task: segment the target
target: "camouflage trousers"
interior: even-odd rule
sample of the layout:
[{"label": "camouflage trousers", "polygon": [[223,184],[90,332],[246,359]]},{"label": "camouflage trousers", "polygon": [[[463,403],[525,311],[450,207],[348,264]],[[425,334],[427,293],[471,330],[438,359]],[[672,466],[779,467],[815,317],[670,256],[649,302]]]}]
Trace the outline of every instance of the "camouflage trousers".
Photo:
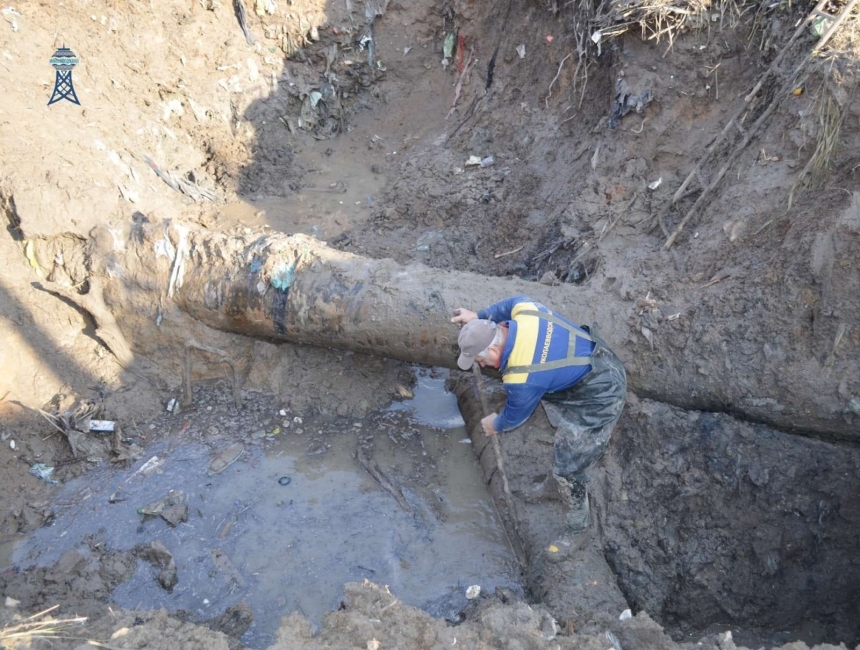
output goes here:
[{"label": "camouflage trousers", "polygon": [[622,363],[603,341],[591,333],[595,346],[592,357],[592,370],[577,384],[566,390],[545,394],[543,402],[544,408],[550,422],[555,429],[553,474],[571,484],[585,483],[585,471],[602,457],[607,449],[611,433],[622,413],[626,397],[626,374]]}]

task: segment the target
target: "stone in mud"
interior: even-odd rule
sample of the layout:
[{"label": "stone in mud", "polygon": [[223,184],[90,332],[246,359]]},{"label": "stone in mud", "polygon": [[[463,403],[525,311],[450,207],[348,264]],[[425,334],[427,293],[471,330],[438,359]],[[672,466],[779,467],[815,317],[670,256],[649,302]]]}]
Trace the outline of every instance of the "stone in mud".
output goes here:
[{"label": "stone in mud", "polygon": [[54,517],[53,511],[47,508],[29,504],[14,512],[14,516],[17,522],[17,533],[26,534],[49,523]]},{"label": "stone in mud", "polygon": [[188,507],[185,496],[181,491],[175,491],[171,490],[166,497],[149,505],[142,508],[138,509],[138,513],[145,516],[154,517],[159,516],[167,522],[170,526],[174,527],[179,523],[188,521]]},{"label": "stone in mud", "polygon": [[149,546],[144,546],[136,549],[138,557],[148,562],[155,567],[161,569],[157,579],[160,585],[169,592],[172,592],[173,587],[178,583],[177,569],[172,555],[161,541],[152,541]]},{"label": "stone in mud", "polygon": [[210,549],[210,555],[216,568],[223,573],[226,579],[231,586],[237,586],[243,588],[246,586],[246,581],[234,564],[223,550],[219,548]]},{"label": "stone in mud", "polygon": [[237,460],[241,456],[244,451],[244,445],[241,443],[236,443],[221,452],[211,461],[208,474],[210,477],[221,473]]},{"label": "stone in mud", "polygon": [[253,622],[253,615],[250,606],[244,602],[239,603],[226,609],[223,613],[207,622],[205,626],[214,631],[220,632],[234,639],[239,639],[249,628]]},{"label": "stone in mud", "polygon": [[63,584],[74,577],[80,575],[80,570],[85,563],[85,558],[76,550],[70,550],[63,554],[54,566],[45,575],[45,582],[48,584]]}]

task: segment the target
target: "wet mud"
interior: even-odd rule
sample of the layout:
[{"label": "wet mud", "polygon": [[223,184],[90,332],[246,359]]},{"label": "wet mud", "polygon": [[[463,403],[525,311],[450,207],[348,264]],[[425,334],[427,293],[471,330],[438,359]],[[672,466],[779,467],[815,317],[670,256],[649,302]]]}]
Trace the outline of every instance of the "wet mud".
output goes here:
[{"label": "wet mud", "polygon": [[[317,628],[326,613],[337,608],[344,583],[367,579],[386,585],[404,603],[425,609],[435,616],[460,622],[467,587],[478,585],[492,593],[498,586],[522,597],[518,567],[483,482],[453,395],[444,390],[445,374],[420,369],[413,396],[361,419],[303,417],[291,412],[280,415],[277,403],[263,395],[246,396],[244,430],[225,428],[222,423],[233,411],[227,382],[198,386],[194,408],[140,426],[144,428],[170,426],[173,431],[128,470],[101,468],[66,484],[57,495],[53,523],[34,532],[12,557],[16,568],[53,567],[53,572],[69,572],[69,558],[79,558],[88,541],[125,560],[126,579],[109,593],[110,601],[128,610],[177,609],[203,622],[244,601],[254,619],[240,640],[249,648],[266,648],[273,642],[282,617],[296,610]],[[355,458],[357,452],[370,459],[403,497],[404,507],[372,480]],[[149,549],[156,543],[174,565],[172,582],[164,583],[164,563],[153,560]],[[12,587],[7,593],[20,599],[23,595]],[[168,510],[180,502],[182,515]],[[276,414],[276,424],[264,424]]]},{"label": "wet mud", "polygon": [[[564,539],[562,505],[553,499],[535,503],[528,495],[552,468],[553,429],[541,408],[523,427],[501,436],[505,465],[519,514],[519,526],[528,540],[530,592],[561,621],[572,620],[577,629],[592,630],[612,624],[605,612],[628,606],[656,618],[677,641],[699,639],[716,630],[733,630],[736,642],[773,647],[797,639],[813,643],[859,643],[860,565],[856,556],[860,453],[854,447],[802,438],[717,414],[685,411],[629,394],[625,413],[613,433],[607,455],[589,471],[589,492],[594,513],[589,533]],[[452,384],[474,439],[481,445],[481,405],[470,378],[460,377]],[[494,461],[482,458],[482,466],[497,502],[504,503]],[[503,404],[503,390],[495,383],[495,405]]]}]

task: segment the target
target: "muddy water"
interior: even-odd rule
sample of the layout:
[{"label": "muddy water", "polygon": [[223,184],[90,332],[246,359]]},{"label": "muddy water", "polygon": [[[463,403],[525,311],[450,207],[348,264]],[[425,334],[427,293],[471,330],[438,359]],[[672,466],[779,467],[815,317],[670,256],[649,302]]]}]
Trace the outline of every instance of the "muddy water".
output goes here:
[{"label": "muddy water", "polygon": [[[429,371],[420,371],[414,399],[395,403],[391,409],[360,420],[291,420],[289,428],[245,447],[244,455],[219,475],[207,475],[213,454],[234,440],[174,439],[151,448],[135,467],[122,471],[105,469],[65,485],[57,499],[55,524],[37,531],[14,555],[17,566],[52,564],[65,550],[81,547],[85,535],[94,534],[119,551],[158,539],[175,555],[180,583],[168,594],[155,581],[156,570],[141,561],[134,578],[116,588],[112,599],[123,607],[184,609],[205,620],[244,599],[252,608],[255,622],[242,639],[249,647],[260,648],[271,644],[282,615],[300,610],[317,625],[325,613],[338,606],[343,583],[367,578],[390,586],[391,592],[406,603],[422,607],[436,615],[454,617],[464,603],[464,588],[477,583],[489,591],[500,585],[518,590],[516,561],[509,548],[484,485],[453,396],[443,390],[444,376],[433,378]],[[189,501],[189,520],[173,528],[160,518],[143,521],[137,509],[166,495],[169,490],[183,490]],[[409,513],[359,466],[354,457],[358,445],[404,496]],[[164,462],[148,477],[132,473],[154,454]],[[124,501],[111,504],[108,498],[119,490]]]}]

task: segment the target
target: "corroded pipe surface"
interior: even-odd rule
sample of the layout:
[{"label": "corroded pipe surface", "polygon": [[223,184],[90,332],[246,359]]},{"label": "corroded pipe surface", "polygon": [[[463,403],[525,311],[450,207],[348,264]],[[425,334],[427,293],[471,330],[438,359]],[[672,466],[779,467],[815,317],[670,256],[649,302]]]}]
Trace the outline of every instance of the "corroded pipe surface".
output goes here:
[{"label": "corroded pipe surface", "polygon": [[[771,342],[770,356],[763,355],[760,344],[727,345],[729,322],[681,305],[682,317],[662,324],[653,336],[657,343],[653,348],[640,332],[635,303],[603,290],[598,278],[583,286],[564,285],[553,287],[512,278],[487,277],[470,273],[429,268],[419,264],[400,265],[390,260],[365,258],[329,248],[322,242],[302,235],[217,233],[190,224],[174,223],[133,227],[124,247],[92,256],[104,275],[122,276],[122,286],[113,283],[107,296],[113,310],[152,308],[174,304],[211,328],[267,339],[339,348],[434,366],[455,367],[458,329],[449,322],[452,309],[463,306],[476,310],[512,294],[526,294],[581,324],[599,323],[601,335],[626,365],[631,390],[685,408],[727,411],[784,428],[860,440],[860,417],[846,416],[839,389],[840,381],[860,387],[860,364],[828,367],[794,346],[772,353],[777,340],[797,340],[786,335],[799,325],[782,318],[750,320],[756,339]],[[105,233],[95,236],[96,249],[109,247]]]}]

